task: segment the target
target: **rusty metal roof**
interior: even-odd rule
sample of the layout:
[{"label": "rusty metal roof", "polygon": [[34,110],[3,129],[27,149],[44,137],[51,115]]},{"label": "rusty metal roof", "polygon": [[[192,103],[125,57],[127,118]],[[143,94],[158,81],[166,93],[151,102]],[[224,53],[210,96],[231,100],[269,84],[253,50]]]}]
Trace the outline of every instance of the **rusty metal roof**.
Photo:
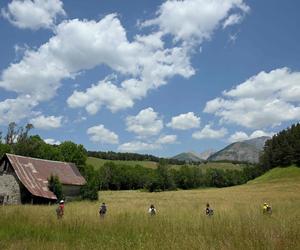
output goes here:
[{"label": "rusty metal roof", "polygon": [[36,196],[42,197],[50,199],[57,199],[54,193],[49,190],[48,185],[48,178],[52,175],[57,175],[61,183],[67,185],[84,185],[86,182],[82,175],[80,173],[75,164],[63,162],[46,160],[15,155],[11,154],[6,154],[7,157],[15,171],[16,174],[19,179],[28,190],[31,193]]}]

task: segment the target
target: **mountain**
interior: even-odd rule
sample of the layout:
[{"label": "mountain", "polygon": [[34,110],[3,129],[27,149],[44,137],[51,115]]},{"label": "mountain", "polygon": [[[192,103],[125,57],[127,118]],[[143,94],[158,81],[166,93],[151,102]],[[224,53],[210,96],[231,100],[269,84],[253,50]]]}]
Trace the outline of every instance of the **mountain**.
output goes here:
[{"label": "mountain", "polygon": [[264,136],[252,139],[239,142],[236,142],[229,145],[223,149],[215,153],[208,158],[209,161],[220,161],[224,160],[233,161],[238,161],[254,163],[258,163],[260,154],[263,149],[265,142],[271,137]]},{"label": "mountain", "polygon": [[198,157],[204,160],[207,160],[210,156],[216,152],[216,151],[212,149],[209,149],[203,152],[198,154]]},{"label": "mountain", "polygon": [[187,162],[201,162],[204,160],[200,158],[196,153],[190,152],[183,152],[185,153],[181,153],[171,158],[172,159],[174,159]]}]

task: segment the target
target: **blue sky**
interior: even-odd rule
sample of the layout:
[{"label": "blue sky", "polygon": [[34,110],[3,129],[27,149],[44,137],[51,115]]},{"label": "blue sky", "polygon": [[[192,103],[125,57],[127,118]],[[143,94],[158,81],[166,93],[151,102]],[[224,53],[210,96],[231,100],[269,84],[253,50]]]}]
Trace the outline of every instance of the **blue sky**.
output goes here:
[{"label": "blue sky", "polygon": [[15,0],[0,2],[1,13],[0,24],[1,31],[0,86],[0,128],[5,133],[8,122],[14,121],[21,125],[31,122],[35,128],[33,132],[38,134],[49,143],[57,143],[68,140],[83,144],[88,150],[105,150],[147,153],[162,156],[171,156],[184,151],[202,152],[208,149],[218,150],[232,142],[275,133],[300,120],[300,48],[299,15],[300,3],[296,0],[287,1],[231,0],[142,1],[92,0],[87,2],[70,0]]}]

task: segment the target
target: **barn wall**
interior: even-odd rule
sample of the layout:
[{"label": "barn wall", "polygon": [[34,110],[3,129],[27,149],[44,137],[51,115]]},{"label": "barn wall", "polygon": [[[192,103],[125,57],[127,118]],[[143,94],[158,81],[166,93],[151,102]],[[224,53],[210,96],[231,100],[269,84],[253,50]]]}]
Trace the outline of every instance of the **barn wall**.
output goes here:
[{"label": "barn wall", "polygon": [[14,174],[12,173],[10,174],[4,174],[0,175],[0,197],[1,195],[4,199],[4,204],[20,204],[21,202],[21,196],[20,187],[18,182]]},{"label": "barn wall", "polygon": [[62,188],[63,194],[67,197],[75,197],[80,195],[80,190],[81,186],[75,185],[64,185],[63,183]]}]

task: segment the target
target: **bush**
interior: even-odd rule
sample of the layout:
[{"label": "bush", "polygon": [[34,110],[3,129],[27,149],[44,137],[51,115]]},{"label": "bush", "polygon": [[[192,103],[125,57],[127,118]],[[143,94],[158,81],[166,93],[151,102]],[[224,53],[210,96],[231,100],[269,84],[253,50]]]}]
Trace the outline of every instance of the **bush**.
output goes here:
[{"label": "bush", "polygon": [[62,189],[62,185],[60,181],[59,180],[58,176],[51,175],[49,179],[48,180],[48,184],[49,190],[53,192],[56,196],[58,200],[61,200],[63,197]]},{"label": "bush", "polygon": [[87,165],[83,168],[83,172],[82,173],[85,178],[87,183],[81,188],[81,195],[82,199],[94,200],[98,200],[98,189],[99,185],[97,177],[97,174],[93,167],[91,165]]}]

